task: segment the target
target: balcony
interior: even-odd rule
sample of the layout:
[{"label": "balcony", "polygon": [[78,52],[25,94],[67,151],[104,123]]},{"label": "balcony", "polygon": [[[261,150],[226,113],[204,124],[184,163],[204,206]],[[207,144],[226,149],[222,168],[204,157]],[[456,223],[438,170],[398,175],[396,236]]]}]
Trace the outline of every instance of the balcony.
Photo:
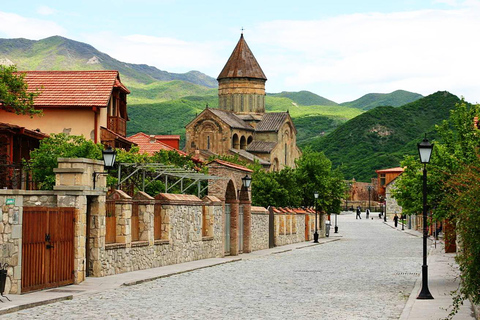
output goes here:
[{"label": "balcony", "polygon": [[107,128],[124,137],[126,136],[126,120],[120,117],[113,117],[109,116],[107,122],[108,120],[108,126]]}]

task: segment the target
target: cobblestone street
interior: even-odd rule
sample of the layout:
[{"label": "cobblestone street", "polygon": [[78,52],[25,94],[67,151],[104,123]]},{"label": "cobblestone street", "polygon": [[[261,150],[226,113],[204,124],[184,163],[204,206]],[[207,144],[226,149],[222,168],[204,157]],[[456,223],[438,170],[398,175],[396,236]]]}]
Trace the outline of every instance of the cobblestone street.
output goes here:
[{"label": "cobblestone street", "polygon": [[354,214],[338,216],[339,234],[331,233],[331,237],[337,241],[259,258],[230,263],[173,276],[138,285],[105,291],[90,296],[82,295],[71,300],[38,307],[3,316],[6,319],[398,319],[420,273],[422,248],[421,238],[402,233],[384,224],[375,213],[372,220],[356,220]]}]

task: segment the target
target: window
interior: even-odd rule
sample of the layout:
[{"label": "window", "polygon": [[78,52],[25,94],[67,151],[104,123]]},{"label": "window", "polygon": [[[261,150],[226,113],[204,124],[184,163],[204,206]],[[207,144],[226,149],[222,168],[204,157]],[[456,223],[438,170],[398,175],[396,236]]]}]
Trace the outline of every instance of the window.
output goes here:
[{"label": "window", "polygon": [[380,185],[381,187],[385,186],[386,182],[386,178],[385,174],[380,174]]},{"label": "window", "polygon": [[207,150],[211,149],[210,148],[210,136],[207,136]]}]

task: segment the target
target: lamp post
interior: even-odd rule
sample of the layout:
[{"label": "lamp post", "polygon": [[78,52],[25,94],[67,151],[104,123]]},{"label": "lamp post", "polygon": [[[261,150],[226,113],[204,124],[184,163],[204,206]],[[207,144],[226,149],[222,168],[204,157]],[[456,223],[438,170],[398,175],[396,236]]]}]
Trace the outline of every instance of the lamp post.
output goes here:
[{"label": "lamp post", "polygon": [[318,240],[319,236],[317,230],[317,219],[318,209],[317,200],[319,195],[318,191],[316,191],[314,192],[315,204],[315,228],[314,239],[314,243],[318,243]]},{"label": "lamp post", "polygon": [[251,184],[252,180],[252,178],[250,176],[246,175],[246,176],[242,178],[242,184],[244,188],[248,190]]},{"label": "lamp post", "polygon": [[334,233],[338,233],[338,228],[337,221],[338,213],[335,213],[335,222]]},{"label": "lamp post", "polygon": [[429,291],[428,284],[428,276],[427,253],[427,238],[428,234],[427,229],[427,173],[426,166],[429,162],[433,148],[433,144],[428,141],[425,133],[425,137],[421,143],[417,144],[420,158],[420,161],[423,165],[423,254],[422,277],[422,288],[419,295],[418,295],[417,299],[433,299],[433,297]]},{"label": "lamp post", "polygon": [[384,214],[383,200],[384,200],[383,196],[379,196],[379,200],[381,201],[381,214],[383,215],[384,221],[385,223],[387,220],[386,215],[386,211]]},{"label": "lamp post", "polygon": [[108,170],[113,168],[115,164],[116,156],[117,155],[116,151],[111,148],[111,146],[108,146],[106,150],[102,150],[102,155],[104,163],[104,169],[107,171],[101,172],[93,172],[93,189],[97,188],[96,187],[96,181],[99,175],[106,175],[108,174]]}]

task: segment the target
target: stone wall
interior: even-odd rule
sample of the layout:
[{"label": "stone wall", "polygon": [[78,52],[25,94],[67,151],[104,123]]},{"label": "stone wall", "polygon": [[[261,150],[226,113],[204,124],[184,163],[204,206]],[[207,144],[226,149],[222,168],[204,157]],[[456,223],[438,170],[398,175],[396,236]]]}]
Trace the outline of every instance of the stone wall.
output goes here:
[{"label": "stone wall", "polygon": [[305,241],[305,215],[301,214],[288,215],[286,214],[275,214],[275,245],[280,246],[294,243],[303,242]]},{"label": "stone wall", "polygon": [[46,207],[50,208],[61,207],[71,207],[75,208],[75,223],[74,244],[75,248],[74,259],[74,279],[75,283],[79,283],[84,280],[85,240],[86,227],[85,223],[86,201],[86,196],[77,194],[73,191],[69,192],[59,191],[35,191],[13,190],[0,190],[0,263],[7,263],[9,267],[7,269],[7,279],[5,293],[21,294],[22,263],[22,243],[23,211],[24,207]]},{"label": "stone wall", "polygon": [[[7,266],[7,275],[5,293],[19,293],[21,284],[21,247],[22,225],[22,215],[23,197],[13,194],[13,191],[6,190],[2,190],[2,194],[0,194],[0,262],[3,266],[6,262]],[[9,203],[13,204],[7,204],[7,198]]]},{"label": "stone wall", "polygon": [[402,215],[402,207],[398,204],[396,200],[393,196],[392,194],[392,190],[395,189],[395,184],[397,180],[395,179],[390,183],[386,186],[385,211],[387,215],[387,218],[392,218],[392,220],[396,212],[399,217]]},{"label": "stone wall", "polygon": [[252,236],[252,251],[267,249],[269,248],[269,215],[268,210],[262,207],[252,207],[252,228],[251,232]]},{"label": "stone wall", "polygon": [[[94,267],[92,271],[94,276],[104,276],[197,260],[223,256],[223,215],[222,202],[217,198],[212,196],[206,197],[203,201],[193,195],[182,195],[163,194],[155,200],[155,206],[161,206],[161,210],[167,214],[163,216],[168,218],[168,239],[153,240],[154,230],[148,230],[147,234],[151,237],[146,241],[131,242],[127,241],[114,244],[108,244],[99,249],[98,256],[91,257],[98,260],[93,262]],[[129,221],[131,209],[131,202],[123,201],[121,207],[122,212],[120,216],[127,220],[123,224],[121,240],[130,239],[130,228]],[[154,206],[145,204],[139,206],[139,211],[147,215],[146,221],[153,221],[154,211]],[[204,235],[203,221],[208,221],[212,224],[211,229],[212,235]],[[153,229],[153,224],[148,223],[143,226]],[[207,219],[202,216],[206,214],[210,215]]]}]

